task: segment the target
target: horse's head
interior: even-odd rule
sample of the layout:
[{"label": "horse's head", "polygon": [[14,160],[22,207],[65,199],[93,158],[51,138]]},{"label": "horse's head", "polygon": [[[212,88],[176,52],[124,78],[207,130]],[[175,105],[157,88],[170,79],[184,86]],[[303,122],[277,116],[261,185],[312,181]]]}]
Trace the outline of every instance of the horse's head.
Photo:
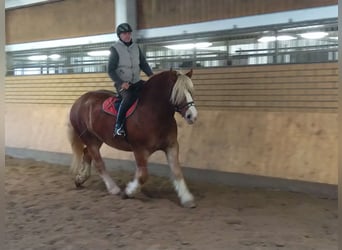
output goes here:
[{"label": "horse's head", "polygon": [[172,90],[171,98],[170,99],[171,103],[175,106],[175,110],[181,114],[183,118],[187,121],[188,124],[192,124],[196,121],[198,113],[194,103],[193,96],[192,96],[194,88],[193,84],[191,80],[192,72],[192,70],[185,74],[185,75],[178,72],[177,73],[177,79]]}]

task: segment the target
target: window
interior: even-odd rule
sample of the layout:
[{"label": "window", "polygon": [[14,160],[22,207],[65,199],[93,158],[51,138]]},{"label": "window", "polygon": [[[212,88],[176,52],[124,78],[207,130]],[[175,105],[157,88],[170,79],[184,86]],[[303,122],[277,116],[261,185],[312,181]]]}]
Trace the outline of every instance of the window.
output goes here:
[{"label": "window", "polygon": [[[184,68],[219,67],[265,64],[306,63],[338,61],[338,30],[337,19],[329,20],[301,23],[292,23],[275,27],[262,27],[251,30],[231,30],[219,32],[183,36],[181,40],[177,37],[166,37],[161,40],[146,40],[142,39],[138,41],[151,67],[158,70],[163,70],[171,68],[178,69]],[[109,50],[111,43],[94,44],[22,51],[15,51],[7,52],[7,75],[57,74],[64,74],[98,72],[106,72]]]}]

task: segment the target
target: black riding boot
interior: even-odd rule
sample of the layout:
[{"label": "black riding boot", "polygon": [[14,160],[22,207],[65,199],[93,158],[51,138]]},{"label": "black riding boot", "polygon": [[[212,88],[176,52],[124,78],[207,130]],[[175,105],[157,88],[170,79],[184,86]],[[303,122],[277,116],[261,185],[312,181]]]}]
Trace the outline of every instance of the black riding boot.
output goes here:
[{"label": "black riding boot", "polygon": [[126,113],[126,110],[122,102],[119,107],[117,116],[116,118],[116,122],[114,132],[114,136],[121,136],[121,135],[125,136],[124,121]]}]

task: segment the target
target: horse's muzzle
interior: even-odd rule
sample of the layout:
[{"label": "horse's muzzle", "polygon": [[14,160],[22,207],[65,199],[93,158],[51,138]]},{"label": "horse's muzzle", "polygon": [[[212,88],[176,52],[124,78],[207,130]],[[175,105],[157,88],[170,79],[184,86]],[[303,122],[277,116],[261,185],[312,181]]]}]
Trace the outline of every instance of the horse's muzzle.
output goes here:
[{"label": "horse's muzzle", "polygon": [[198,113],[196,107],[193,105],[187,109],[183,117],[184,117],[184,118],[187,122],[188,124],[192,124],[196,122]]}]

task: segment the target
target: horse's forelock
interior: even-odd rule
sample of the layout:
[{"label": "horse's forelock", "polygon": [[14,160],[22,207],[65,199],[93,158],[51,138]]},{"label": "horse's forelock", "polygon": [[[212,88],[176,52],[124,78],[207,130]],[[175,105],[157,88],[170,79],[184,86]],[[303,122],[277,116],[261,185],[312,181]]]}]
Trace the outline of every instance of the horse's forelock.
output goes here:
[{"label": "horse's forelock", "polygon": [[187,76],[178,72],[177,73],[177,80],[172,90],[171,96],[170,100],[173,104],[178,105],[184,100],[185,96],[185,92],[186,90],[191,93],[193,92],[193,84],[190,78]]}]

